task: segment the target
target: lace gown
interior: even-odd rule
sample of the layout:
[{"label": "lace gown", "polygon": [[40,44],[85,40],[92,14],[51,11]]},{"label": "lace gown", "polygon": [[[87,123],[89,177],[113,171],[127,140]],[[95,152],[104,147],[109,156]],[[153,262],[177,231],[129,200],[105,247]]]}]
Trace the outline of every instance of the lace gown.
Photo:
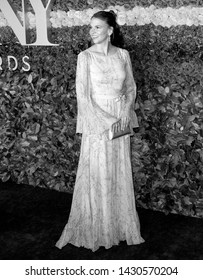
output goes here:
[{"label": "lace gown", "polygon": [[95,252],[101,245],[108,249],[114,245],[118,245],[120,241],[126,240],[128,245],[138,244],[144,242],[140,234],[140,225],[138,216],[136,210],[133,185],[132,173],[130,155],[130,136],[128,135],[113,140],[109,140],[106,132],[110,127],[119,117],[125,109],[129,114],[131,118],[130,126],[134,127],[138,126],[136,115],[133,109],[136,93],[136,87],[133,77],[130,59],[128,51],[118,48],[114,54],[106,56],[86,50],[79,54],[77,65],[76,86],[78,107],[77,132],[82,134],[81,150],[71,209],[68,222],[65,226],[61,236],[56,245],[60,249],[68,243],[70,243],[78,247],[82,246]]}]

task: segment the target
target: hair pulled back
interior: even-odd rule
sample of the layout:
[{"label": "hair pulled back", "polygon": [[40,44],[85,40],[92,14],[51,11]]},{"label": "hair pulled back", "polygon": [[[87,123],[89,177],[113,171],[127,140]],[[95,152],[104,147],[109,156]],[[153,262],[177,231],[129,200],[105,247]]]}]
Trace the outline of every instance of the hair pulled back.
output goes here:
[{"label": "hair pulled back", "polygon": [[116,14],[114,13],[115,12],[111,10],[109,11],[100,11],[96,13],[92,16],[92,18],[96,18],[100,19],[104,21],[111,27],[113,27],[113,32],[110,37],[112,45],[119,47],[123,47],[124,43],[123,35],[122,34],[120,30],[120,28],[116,21]]}]

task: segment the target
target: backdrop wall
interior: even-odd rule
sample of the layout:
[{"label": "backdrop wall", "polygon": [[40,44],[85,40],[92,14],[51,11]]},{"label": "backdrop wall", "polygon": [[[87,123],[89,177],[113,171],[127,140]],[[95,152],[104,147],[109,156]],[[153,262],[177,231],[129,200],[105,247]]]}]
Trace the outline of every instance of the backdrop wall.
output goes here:
[{"label": "backdrop wall", "polygon": [[[125,48],[130,52],[134,74],[138,89],[138,96],[136,105],[140,126],[132,140],[132,163],[137,206],[198,217],[203,217],[203,96],[202,92],[203,72],[203,1],[182,0],[115,1],[75,1],[55,0],[50,16],[52,41],[60,46],[21,46],[2,13],[0,13],[0,165],[0,177],[2,181],[11,180],[15,182],[65,191],[73,191],[80,146],[80,136],[75,134],[77,106],[75,88],[75,75],[77,55],[89,45],[88,24],[89,18],[96,10],[110,8],[115,10],[125,39]],[[35,17],[31,7],[29,16],[31,41],[35,41]],[[21,12],[21,1],[12,1],[17,10]],[[13,56],[16,60],[8,57]]]}]

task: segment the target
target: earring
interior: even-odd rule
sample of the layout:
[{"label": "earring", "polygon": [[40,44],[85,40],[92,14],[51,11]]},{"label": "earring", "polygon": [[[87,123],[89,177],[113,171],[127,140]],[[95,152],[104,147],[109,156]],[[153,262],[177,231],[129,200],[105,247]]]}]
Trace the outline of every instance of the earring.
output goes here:
[{"label": "earring", "polygon": [[111,41],[111,35],[109,35],[108,40],[110,43]]}]

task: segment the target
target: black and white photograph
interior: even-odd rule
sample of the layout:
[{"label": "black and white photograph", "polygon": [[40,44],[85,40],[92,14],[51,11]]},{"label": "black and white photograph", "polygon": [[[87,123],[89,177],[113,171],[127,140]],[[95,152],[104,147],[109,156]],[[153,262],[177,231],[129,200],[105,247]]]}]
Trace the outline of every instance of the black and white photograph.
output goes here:
[{"label": "black and white photograph", "polygon": [[[24,276],[50,275],[54,276],[67,275],[79,277],[76,272],[59,271],[54,274],[38,269],[34,261],[68,261],[101,261],[109,260],[109,264],[123,261],[123,265],[119,265],[108,274],[109,278],[118,277],[161,275],[177,279],[179,273],[178,262],[195,261],[201,268],[203,256],[203,0],[67,0],[0,0],[0,265],[4,267],[4,261],[33,261],[33,266],[26,266]],[[83,274],[82,265],[80,276],[102,277],[102,271],[95,270],[93,274]],[[157,261],[156,270],[144,265],[146,261]],[[177,261],[167,267],[164,261]],[[138,263],[143,265],[137,268]]]}]

